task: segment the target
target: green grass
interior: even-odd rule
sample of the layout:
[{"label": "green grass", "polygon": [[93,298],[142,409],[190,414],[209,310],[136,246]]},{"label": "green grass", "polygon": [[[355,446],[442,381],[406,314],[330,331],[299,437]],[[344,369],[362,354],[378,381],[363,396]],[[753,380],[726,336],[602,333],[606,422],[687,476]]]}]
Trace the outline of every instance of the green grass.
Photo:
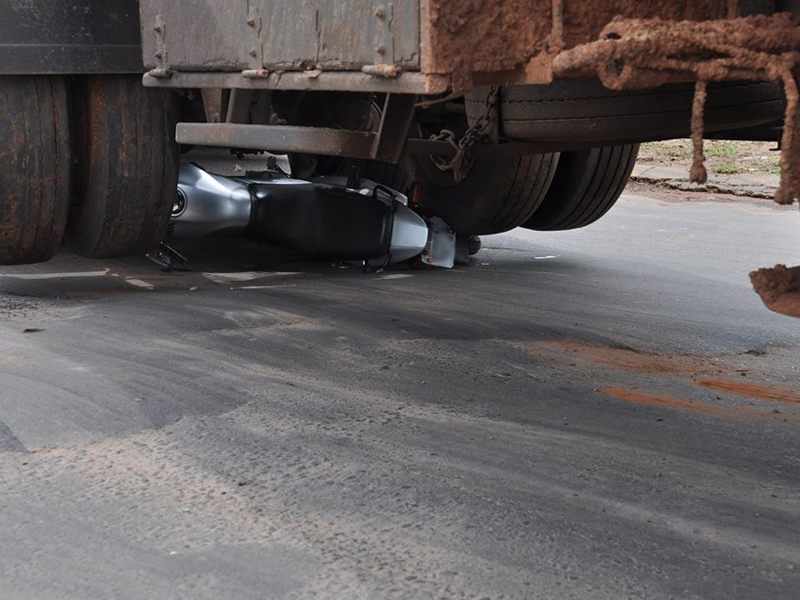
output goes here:
[{"label": "green grass", "polygon": [[[741,142],[722,140],[706,140],[704,147],[707,168],[710,172],[722,175],[732,175],[750,172],[765,175],[780,175],[780,157],[769,151],[772,144],[752,142]],[[690,140],[669,140],[671,141],[645,143],[641,145],[642,151],[642,160],[651,164],[660,162],[665,165],[686,164],[687,168],[692,158],[692,145]]]},{"label": "green grass", "polygon": [[669,157],[678,158],[684,157],[689,155],[691,153],[687,149],[679,146],[666,146],[663,150],[664,154]]},{"label": "green grass", "polygon": [[720,141],[716,142],[709,142],[704,150],[704,152],[707,157],[711,157],[731,159],[735,159],[737,156],[737,146],[735,142],[727,141]]},{"label": "green grass", "polygon": [[725,162],[719,164],[712,167],[715,173],[720,174],[734,174],[741,173],[742,171],[741,167],[735,163],[729,162]]},{"label": "green grass", "polygon": [[767,168],[767,172],[773,175],[780,175],[781,169],[780,163],[781,161],[780,157],[772,157],[769,161],[769,165]]},{"label": "green grass", "polygon": [[673,158],[685,158],[691,156],[691,146],[685,145],[687,144],[663,142],[648,142],[641,145],[643,149],[654,153],[659,156],[663,156]]}]

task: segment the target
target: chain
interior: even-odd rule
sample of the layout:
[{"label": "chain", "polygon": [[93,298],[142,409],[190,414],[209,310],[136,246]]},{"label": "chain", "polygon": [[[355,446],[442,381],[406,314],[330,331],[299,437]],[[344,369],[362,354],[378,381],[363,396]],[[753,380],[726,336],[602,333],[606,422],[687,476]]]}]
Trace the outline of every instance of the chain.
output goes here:
[{"label": "chain", "polygon": [[437,168],[444,172],[452,172],[457,184],[465,180],[475,160],[470,155],[471,148],[488,137],[493,123],[493,115],[499,99],[499,86],[492,86],[485,101],[485,111],[477,120],[474,126],[470,127],[459,140],[452,130],[444,129],[438,134],[430,137],[430,141],[443,141],[449,143],[455,151],[455,156],[450,160],[435,155],[430,156]]}]

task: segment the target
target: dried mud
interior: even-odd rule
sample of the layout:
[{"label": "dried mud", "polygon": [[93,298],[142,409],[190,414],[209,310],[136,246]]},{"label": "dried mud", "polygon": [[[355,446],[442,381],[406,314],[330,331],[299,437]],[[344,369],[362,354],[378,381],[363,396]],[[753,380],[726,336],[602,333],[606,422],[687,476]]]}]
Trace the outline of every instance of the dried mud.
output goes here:
[{"label": "dried mud", "polygon": [[[551,54],[562,46],[568,48],[595,40],[605,25],[615,16],[631,18],[661,18],[667,20],[702,20],[720,18],[727,14],[727,3],[719,0],[678,0],[668,3],[657,0],[607,0],[589,3],[564,0],[490,0],[479,2],[472,0],[431,0],[426,44],[427,52],[423,72],[452,74],[455,92],[461,92],[469,90],[475,73],[512,71],[525,66],[537,56]],[[563,7],[563,22],[553,18],[555,8]],[[536,63],[546,69],[547,60]]]},{"label": "dried mud", "polygon": [[703,155],[704,111],[707,82],[738,81],[769,81],[782,82],[787,102],[781,144],[781,181],[774,198],[778,204],[791,205],[800,194],[800,141],[798,115],[800,96],[795,76],[800,60],[797,50],[800,46],[799,22],[795,14],[779,13],[770,16],[761,15],[732,19],[695,22],[688,19],[677,24],[660,18],[638,18],[628,19],[617,16],[601,31],[599,40],[559,54],[554,60],[553,70],[562,77],[599,77],[605,86],[611,89],[646,89],[681,81],[697,81],[692,113],[692,138],[694,146],[694,159],[691,171],[691,182],[705,183],[707,179]]},{"label": "dried mud", "polygon": [[765,268],[752,272],[750,276],[754,289],[767,307],[775,312],[789,316],[800,318],[800,267],[788,268],[784,265],[777,265],[771,269]]}]

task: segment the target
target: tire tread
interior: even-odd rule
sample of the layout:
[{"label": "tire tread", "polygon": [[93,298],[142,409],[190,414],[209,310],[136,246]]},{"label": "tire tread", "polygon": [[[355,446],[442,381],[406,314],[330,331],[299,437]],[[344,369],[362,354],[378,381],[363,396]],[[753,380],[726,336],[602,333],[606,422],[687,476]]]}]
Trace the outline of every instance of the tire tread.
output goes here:
[{"label": "tire tread", "polygon": [[137,76],[90,76],[85,81],[87,102],[86,117],[90,140],[88,153],[84,160],[89,165],[86,192],[74,210],[67,232],[69,242],[78,254],[94,258],[113,258],[147,253],[155,248],[165,237],[177,183],[179,164],[179,149],[174,140],[174,130],[177,119],[176,99],[169,91],[145,89]]},{"label": "tire tread", "polygon": [[0,256],[0,265],[27,264],[47,261],[54,256],[62,240],[69,210],[70,176],[71,158],[66,78],[58,76],[0,76],[0,111],[4,115],[0,127]]},{"label": "tire tread", "polygon": [[561,162],[552,183],[539,208],[522,226],[528,229],[543,231],[556,231],[576,229],[590,225],[601,218],[612,208],[623,192],[638,155],[638,145],[634,144],[563,153]]}]

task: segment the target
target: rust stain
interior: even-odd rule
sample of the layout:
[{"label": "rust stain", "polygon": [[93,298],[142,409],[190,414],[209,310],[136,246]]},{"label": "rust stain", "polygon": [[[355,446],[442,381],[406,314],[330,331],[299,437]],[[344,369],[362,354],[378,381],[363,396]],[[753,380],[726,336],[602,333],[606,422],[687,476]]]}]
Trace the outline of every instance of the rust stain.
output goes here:
[{"label": "rust stain", "polygon": [[619,399],[645,406],[669,409],[729,421],[751,421],[756,418],[795,423],[796,419],[791,418],[779,412],[760,410],[742,406],[715,406],[702,402],[662,395],[652,395],[617,387],[603,388],[601,392]]},{"label": "rust stain", "polygon": [[669,408],[716,418],[730,418],[732,413],[722,408],[711,406],[703,403],[661,395],[655,395],[645,394],[624,389],[624,388],[613,387],[601,389],[603,393],[613,396],[617,398],[638,404],[655,407]]},{"label": "rust stain", "polygon": [[795,391],[778,387],[717,380],[702,380],[695,382],[700,386],[741,396],[789,404],[800,404],[800,394]]},{"label": "rust stain", "polygon": [[[732,366],[718,365],[708,359],[695,356],[662,356],[645,353],[626,348],[614,348],[606,345],[575,340],[555,340],[538,344],[537,348],[528,350],[528,356],[539,359],[548,354],[547,350],[554,350],[588,363],[585,368],[607,367],[619,372],[640,373],[656,376],[670,376],[704,388],[738,396],[796,407],[800,404],[800,391],[784,388],[722,379],[726,374],[733,374]],[[620,387],[614,376],[601,371],[595,374],[606,379],[604,392],[625,400],[647,405],[664,407],[727,420],[764,419],[796,422],[779,410],[763,410],[747,406],[731,406],[729,402],[722,406],[711,404],[703,400],[677,398],[656,393],[649,394],[632,391]],[[735,369],[740,374],[747,374],[750,369]]]}]

